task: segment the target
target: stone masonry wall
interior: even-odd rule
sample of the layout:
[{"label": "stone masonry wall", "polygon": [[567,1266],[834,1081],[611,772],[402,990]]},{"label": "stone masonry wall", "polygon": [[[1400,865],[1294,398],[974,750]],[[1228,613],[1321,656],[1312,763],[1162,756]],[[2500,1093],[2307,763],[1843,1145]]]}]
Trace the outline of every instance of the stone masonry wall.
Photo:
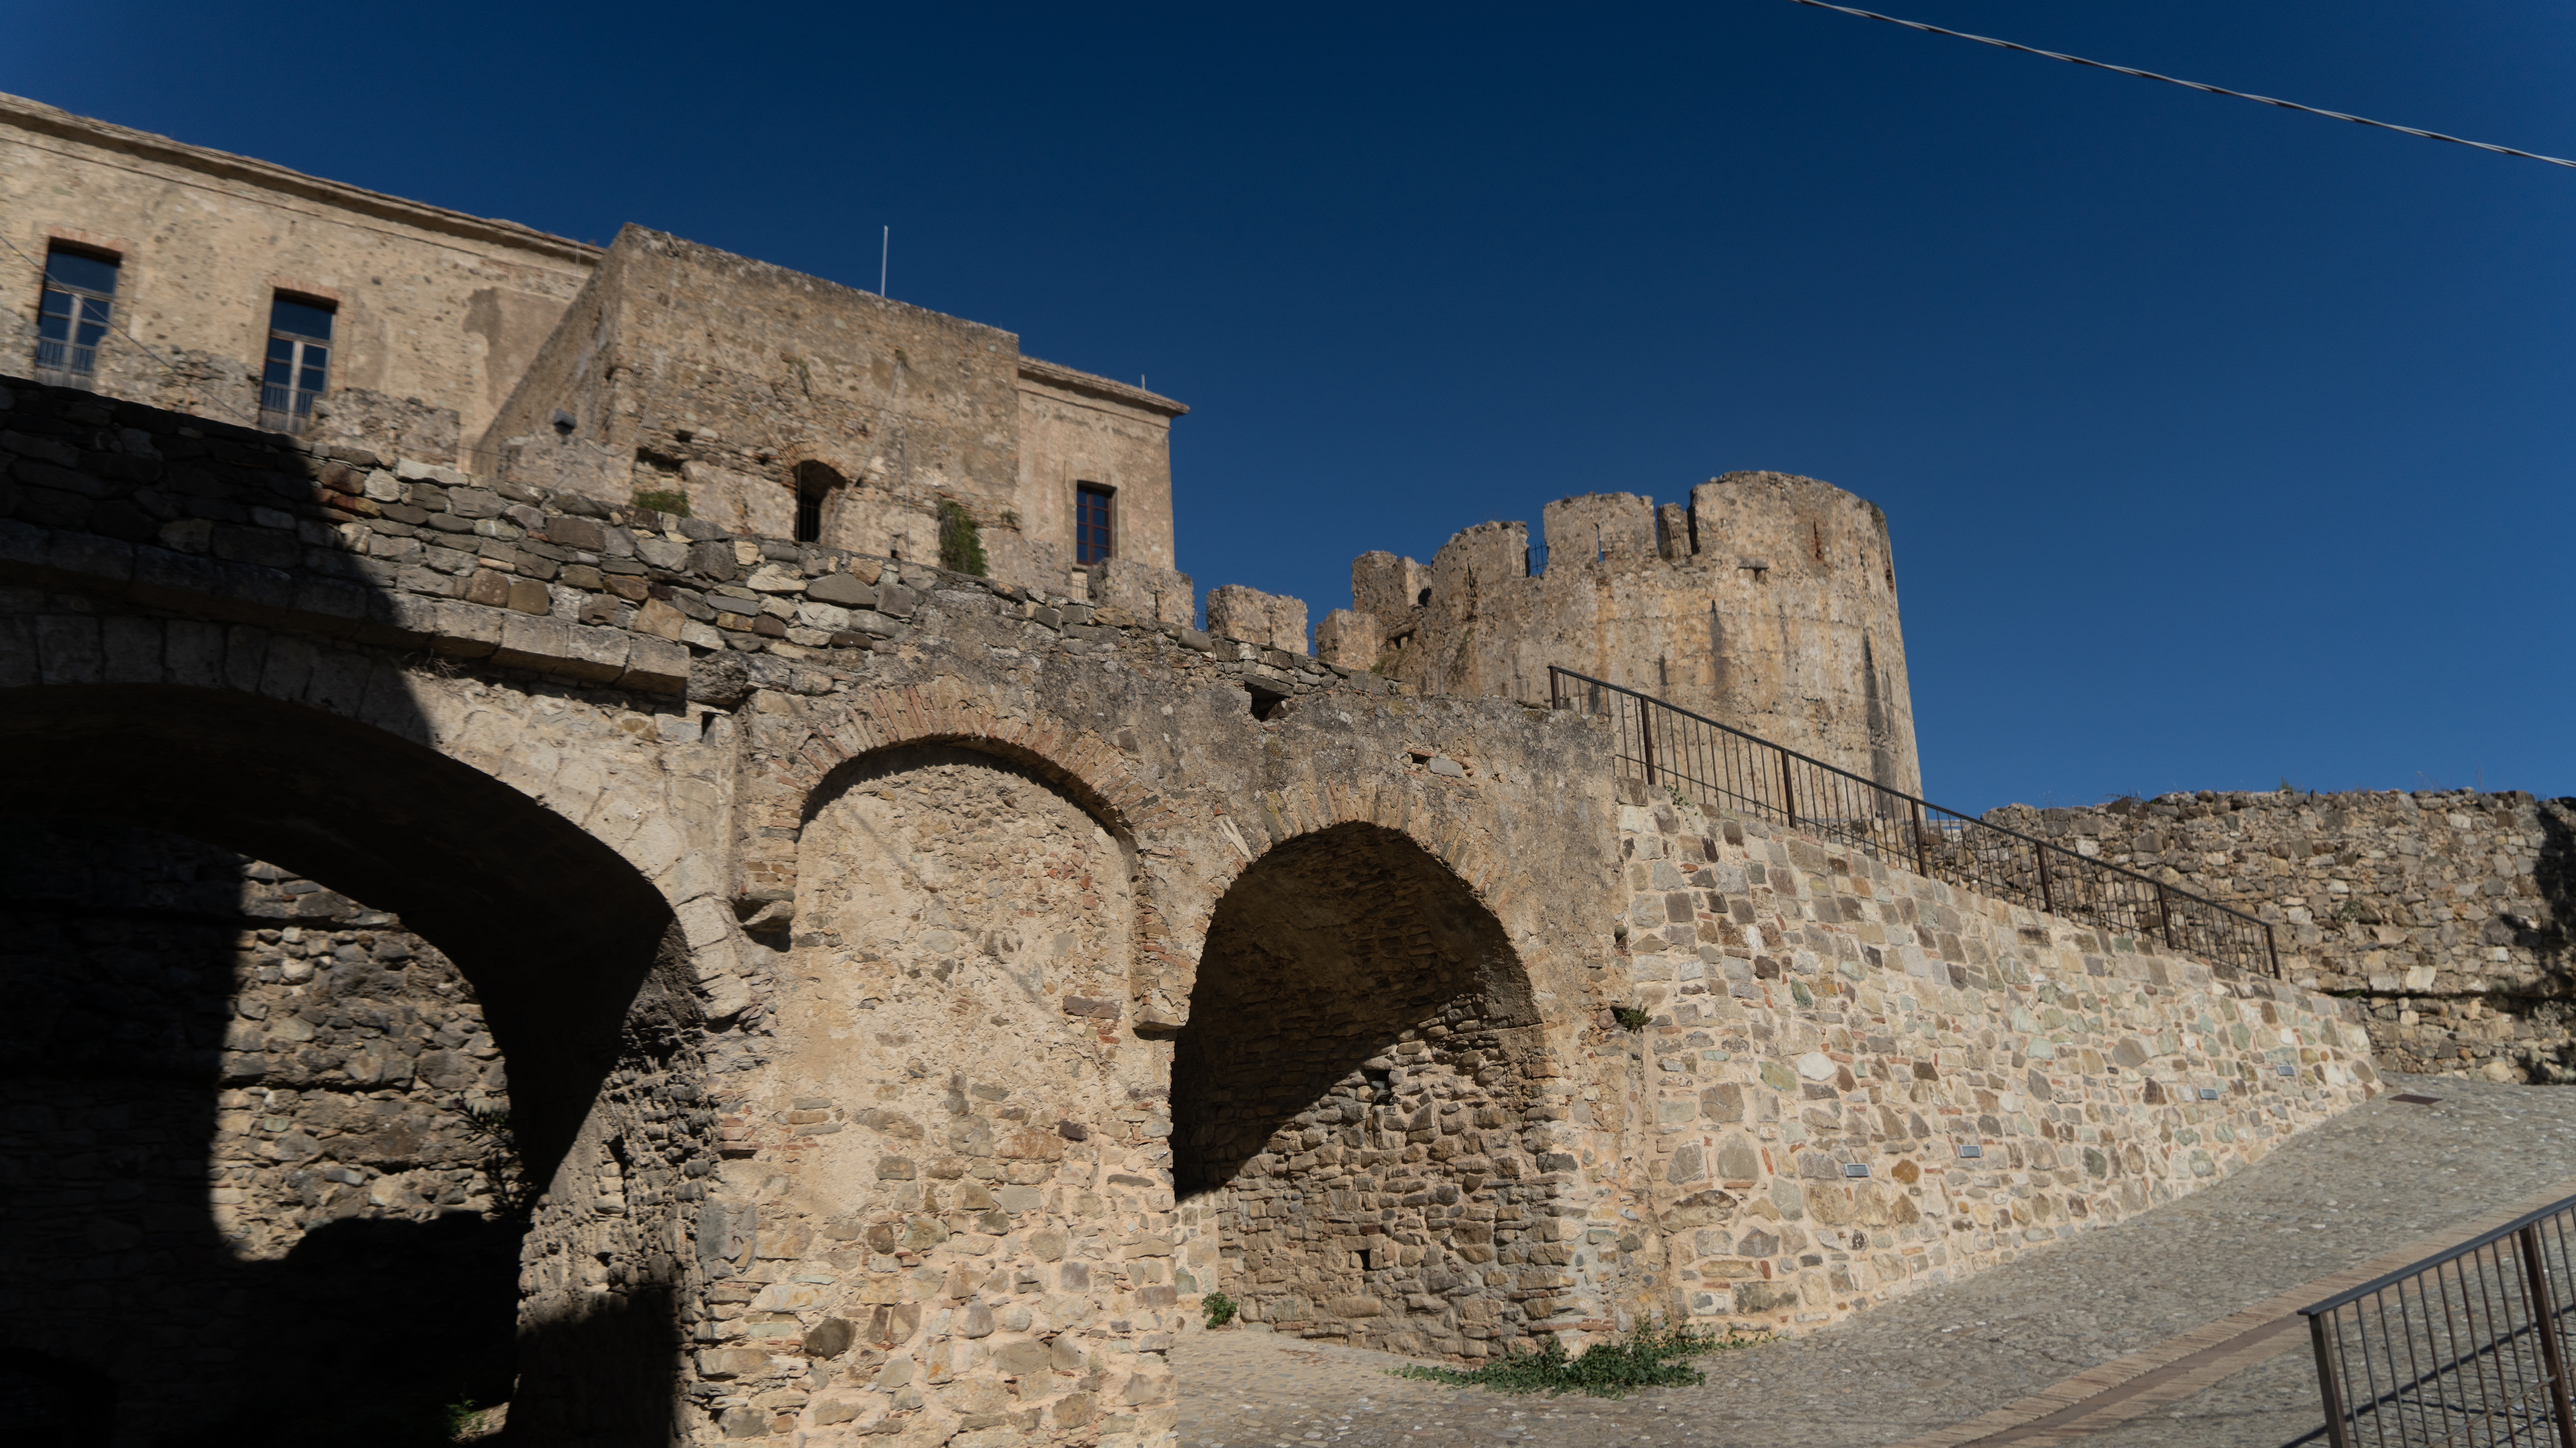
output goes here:
[{"label": "stone masonry wall", "polygon": [[1571,1164],[1524,1131],[1551,1114],[1538,1089],[1550,1073],[1525,978],[1491,917],[1432,861],[1386,831],[1344,829],[1304,838],[1278,850],[1231,889],[1211,928],[1190,1015],[1173,1063],[1175,1178],[1185,1224],[1214,1239],[1218,1261],[1200,1260],[1201,1287],[1226,1290],[1248,1319],[1298,1333],[1434,1356],[1473,1357],[1520,1344],[1552,1310],[1562,1286],[1542,1234]]},{"label": "stone masonry wall", "polygon": [[[83,1406],[102,1443],[146,1443],[183,1430],[223,1444],[250,1433],[299,1444],[317,1423],[399,1437],[437,1425],[447,1401],[505,1401],[511,1391],[519,1245],[529,1193],[508,1142],[505,1072],[471,989],[439,953],[392,918],[262,862],[170,835],[99,823],[13,818],[0,845],[0,970],[17,1024],[1,1062],[13,1103],[0,1125],[0,1162],[7,1163],[0,1299],[17,1350],[70,1356],[105,1381],[106,1400]],[[295,1405],[268,1402],[249,1376],[263,1344],[297,1320],[379,1318],[377,1294],[401,1295],[400,1321],[359,1351],[322,1343],[304,1365],[320,1386]],[[67,1297],[54,1290],[72,1262],[81,1287]]]},{"label": "stone masonry wall", "polygon": [[2218,974],[2204,964],[1956,890],[1792,831],[1652,801],[1632,782],[1620,828],[1632,903],[1623,929],[1639,1003],[1653,1021],[1627,1043],[1635,1099],[1590,1103],[1592,1111],[1635,1109],[1652,1155],[1642,1222],[1618,1222],[1595,1210],[1594,1250],[1660,1243],[1632,1259],[1631,1303],[1665,1303],[1697,1317],[1792,1331],[1824,1323],[1925,1283],[1959,1277],[2066,1234],[2122,1220],[2260,1159],[2285,1138],[2377,1093],[2368,1040],[2355,1007],[2284,982]]},{"label": "stone masonry wall", "polygon": [[1818,480],[1756,472],[1729,474],[1694,487],[1687,508],[1632,494],[1596,494],[1558,500],[1544,508],[1544,565],[1537,570],[1525,524],[1483,523],[1455,535],[1428,566],[1387,553],[1367,553],[1352,564],[1356,616],[1336,615],[1328,658],[1373,666],[1427,691],[1546,701],[1552,665],[1662,698],[1908,794],[1921,791],[1887,520],[1868,501]]},{"label": "stone masonry wall", "polygon": [[2568,936],[2576,916],[2576,801],[2462,791],[2283,793],[2198,792],[2067,809],[2007,806],[1989,818],[2238,906],[2273,922],[2285,972],[2301,986],[2362,1000],[2376,1050],[2388,1069],[2429,1073],[2475,1072],[2497,1080],[2576,1081],[2576,962]]}]

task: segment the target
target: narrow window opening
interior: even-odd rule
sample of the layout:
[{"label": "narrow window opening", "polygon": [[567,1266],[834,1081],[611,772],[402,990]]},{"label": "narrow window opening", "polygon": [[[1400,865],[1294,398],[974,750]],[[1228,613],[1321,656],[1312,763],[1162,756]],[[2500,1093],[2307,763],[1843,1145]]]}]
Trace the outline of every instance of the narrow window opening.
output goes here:
[{"label": "narrow window opening", "polygon": [[809,461],[799,465],[796,471],[796,507],[793,536],[797,542],[820,542],[830,505],[845,482],[835,470],[819,462]]},{"label": "narrow window opening", "polygon": [[1111,557],[1114,551],[1114,488],[1088,482],[1076,485],[1075,541],[1076,564],[1086,565]]},{"label": "narrow window opening", "polygon": [[1287,701],[1288,696],[1256,684],[1247,686],[1250,697],[1250,712],[1256,720],[1267,722],[1275,717]]},{"label": "narrow window opening", "polygon": [[110,254],[85,252],[58,244],[49,249],[41,298],[35,365],[36,380],[53,385],[87,387],[95,377],[97,350],[110,324],[121,260]]},{"label": "narrow window opening", "polygon": [[1416,600],[1416,607],[1427,607],[1431,601],[1432,591],[1428,586],[1419,591]]},{"label": "narrow window opening", "polygon": [[326,388],[334,315],[333,304],[280,293],[273,295],[261,396],[261,426],[273,431],[301,433],[308,427],[314,403]]}]

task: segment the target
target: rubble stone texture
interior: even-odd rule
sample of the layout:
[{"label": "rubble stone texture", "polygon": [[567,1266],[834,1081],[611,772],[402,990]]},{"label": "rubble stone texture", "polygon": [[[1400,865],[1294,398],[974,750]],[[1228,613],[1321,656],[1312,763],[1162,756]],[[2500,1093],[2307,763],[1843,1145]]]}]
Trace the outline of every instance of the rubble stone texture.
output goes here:
[{"label": "rubble stone texture", "polygon": [[[1538,569],[1522,522],[1483,523],[1456,534],[1429,565],[1375,551],[1352,564],[1354,611],[1383,630],[1373,667],[1426,691],[1548,701],[1552,665],[1653,695],[1904,793],[1920,794],[1920,779],[1887,523],[1875,505],[1823,482],[1776,473],[1740,471],[1696,486],[1686,507],[1625,493],[1577,496],[1546,505],[1543,516],[1544,563]],[[1336,662],[1359,662],[1350,620],[1333,630]]]},{"label": "rubble stone texture", "polygon": [[[2284,983],[2238,979],[1748,825],[1661,814],[1618,771],[1599,718],[1490,698],[1428,697],[1374,674],[1127,610],[882,558],[677,526],[666,514],[13,382],[0,388],[0,810],[42,818],[78,813],[213,841],[391,915],[465,979],[506,1067],[511,1121],[536,1198],[519,1235],[512,1432],[534,1442],[1150,1443],[1173,1423],[1170,1336],[1215,1289],[1290,1332],[1469,1358],[1677,1313],[1801,1330],[2211,1180],[2374,1089],[2349,1007]],[[88,1129],[156,1150],[212,1141],[218,1091],[280,1088],[376,1055],[355,1010],[337,1067],[264,1050],[244,1082],[203,1081]],[[47,1340],[60,1374],[163,1400],[231,1391],[222,1362],[127,1351],[116,1333]],[[470,569],[379,567],[377,520],[475,544]],[[156,1295],[146,1260],[127,1311],[192,1310]],[[246,1311],[285,1311],[293,1296],[250,1280]],[[370,1158],[320,1196],[397,1176]],[[427,1210],[398,1195],[352,1221]],[[1973,1130],[1981,1166],[1942,1155]]]},{"label": "rubble stone texture", "polygon": [[389,1433],[432,1421],[457,1393],[508,1396],[524,1185],[506,1141],[508,1098],[500,1055],[472,992],[447,959],[392,917],[256,860],[166,834],[92,822],[14,817],[0,842],[0,977],[16,1006],[5,1062],[13,1097],[0,1131],[7,1190],[0,1194],[0,1302],[20,1361],[58,1361],[68,1340],[112,1344],[118,1383],[118,1428],[136,1442],[183,1434],[302,1441],[312,1404],[277,1403],[255,1385],[262,1344],[316,1320],[379,1322],[367,1339],[309,1342],[309,1365],[375,1400],[375,1409],[328,1408],[335,1431]]},{"label": "rubble stone texture", "polygon": [[2366,1004],[2374,1047],[2387,1069],[2556,1082],[2576,1079],[2576,1007],[2570,1007],[2570,890],[2576,883],[2576,801],[2460,791],[2176,794],[2086,808],[2036,810],[2016,805],[1989,814],[1996,821],[2250,910],[2272,923],[2286,974],[2308,988],[2361,997]]},{"label": "rubble stone texture", "polygon": [[2206,964],[1964,893],[1794,832],[1662,805],[1623,808],[1620,827],[1630,901],[1625,934],[1639,1001],[1656,1014],[1632,1050],[1626,1099],[1586,1104],[1632,1112],[1652,1154],[1645,1219],[1661,1242],[1629,1245],[1606,1223],[1586,1235],[1595,1248],[1623,1246],[1634,1298],[1678,1297],[1693,1315],[1788,1330],[1833,1319],[1926,1283],[1954,1279],[2070,1233],[2117,1222],[2264,1157],[2285,1138],[2376,1094],[2367,1033],[2343,1002],[2277,981],[2221,977]]}]

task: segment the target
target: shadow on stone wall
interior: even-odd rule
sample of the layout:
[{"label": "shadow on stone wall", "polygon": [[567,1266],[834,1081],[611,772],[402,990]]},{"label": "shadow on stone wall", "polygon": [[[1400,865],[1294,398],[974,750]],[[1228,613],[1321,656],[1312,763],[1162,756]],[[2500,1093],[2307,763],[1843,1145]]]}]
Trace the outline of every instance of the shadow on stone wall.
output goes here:
[{"label": "shadow on stone wall", "polygon": [[[517,1353],[547,1365],[519,1442],[659,1445],[667,1439],[675,1352],[666,1290],[641,1281],[609,1310],[520,1320],[522,1216],[463,1213],[433,1221],[387,1220],[360,1198],[339,1221],[316,1209],[336,1190],[323,1152],[304,1207],[320,1220],[279,1260],[245,1260],[213,1221],[208,1176],[219,1091],[237,1069],[238,896],[241,856],[274,861],[341,894],[395,911],[469,980],[510,1069],[513,1117],[531,1181],[550,1181],[630,1039],[628,1016],[664,945],[670,914],[657,892],[609,849],[510,789],[395,735],[251,696],[171,688],[103,686],[0,690],[0,805],[14,842],[47,838],[29,818],[116,822],[208,842],[192,879],[141,879],[97,869],[66,898],[10,901],[6,987],[22,1025],[0,1059],[5,1088],[5,1309],[14,1345],[68,1358],[114,1391],[83,1410],[81,1438],[118,1446],[442,1442],[444,1404],[510,1400]],[[336,1119],[307,1133],[327,1138],[354,1123]]]},{"label": "shadow on stone wall", "polygon": [[2522,1004],[2522,1012],[2557,1035],[2571,1040],[2531,1063],[2536,1072],[2559,1084],[2576,1081],[2576,997],[2576,912],[2576,799],[2539,800],[2535,811],[2543,838],[2533,870],[2533,882],[2540,895],[2539,915],[2515,918],[2510,928],[2512,943],[2532,951],[2541,973],[2541,988]]},{"label": "shadow on stone wall", "polygon": [[[361,1173],[415,1166],[438,1151],[398,1092],[312,1089],[331,1052],[322,1034],[287,1071],[246,1077],[242,1064],[272,1058],[236,1050],[261,1023],[235,1015],[257,931],[298,923],[242,913],[243,858],[181,837],[87,822],[16,817],[0,820],[0,979],[15,1025],[0,1056],[0,1166],[8,1175],[0,1221],[0,1286],[15,1372],[62,1378],[13,1399],[67,1414],[59,1441],[176,1445],[399,1444],[443,1442],[446,1404],[509,1398],[522,1217],[413,1204],[412,1219],[369,1217]],[[264,1185],[301,1239],[274,1258],[267,1223],[220,1222],[215,1204],[261,1194]],[[221,1127],[222,1099],[259,1097],[294,1128],[280,1136]],[[374,1005],[336,992],[333,974],[391,980],[443,970],[418,961],[409,970],[316,972],[315,1014]],[[239,1162],[266,1142],[266,1182],[245,1183]]]},{"label": "shadow on stone wall", "polygon": [[1407,837],[1373,825],[1342,825],[1286,842],[1252,865],[1224,896],[1214,915],[1172,1072],[1174,1181],[1185,1219],[1215,1225],[1222,1263],[1212,1284],[1240,1301],[1248,1320],[1410,1352],[1461,1356],[1475,1340],[1522,1333],[1521,1305],[1490,1289],[1483,1265],[1522,1259],[1522,1215],[1555,1191],[1547,1176],[1573,1164],[1543,1161],[1524,1145],[1535,1102],[1530,1068],[1541,1051],[1527,980],[1499,923],[1457,877]]}]

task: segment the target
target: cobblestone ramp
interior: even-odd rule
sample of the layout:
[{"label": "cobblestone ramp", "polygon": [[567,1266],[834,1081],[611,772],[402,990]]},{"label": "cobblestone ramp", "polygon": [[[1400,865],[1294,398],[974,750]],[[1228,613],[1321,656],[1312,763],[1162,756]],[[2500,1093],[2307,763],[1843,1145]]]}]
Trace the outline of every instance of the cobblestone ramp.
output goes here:
[{"label": "cobblestone ramp", "polygon": [[[2289,1142],[2267,1160],[2208,1190],[1971,1278],[1924,1291],[1822,1332],[1705,1359],[1706,1385],[1610,1399],[1507,1397],[1388,1376],[1401,1359],[1259,1333],[1192,1333],[1172,1353],[1182,1386],[1185,1448],[1304,1448],[1308,1444],[1689,1444],[1720,1448],[1883,1448],[1956,1435],[1941,1433],[2311,1283],[2428,1238],[2464,1235],[2484,1217],[2576,1179],[2576,1092],[2445,1079],[2390,1077],[2397,1091],[2440,1097],[2431,1107],[2382,1098]],[[2302,1333],[2290,1332],[2287,1349],[2181,1398],[2151,1391],[2087,1422],[2082,1436],[2016,1436],[2015,1448],[2070,1441],[2096,1448],[2274,1448],[2321,1439],[2322,1417]]]}]

